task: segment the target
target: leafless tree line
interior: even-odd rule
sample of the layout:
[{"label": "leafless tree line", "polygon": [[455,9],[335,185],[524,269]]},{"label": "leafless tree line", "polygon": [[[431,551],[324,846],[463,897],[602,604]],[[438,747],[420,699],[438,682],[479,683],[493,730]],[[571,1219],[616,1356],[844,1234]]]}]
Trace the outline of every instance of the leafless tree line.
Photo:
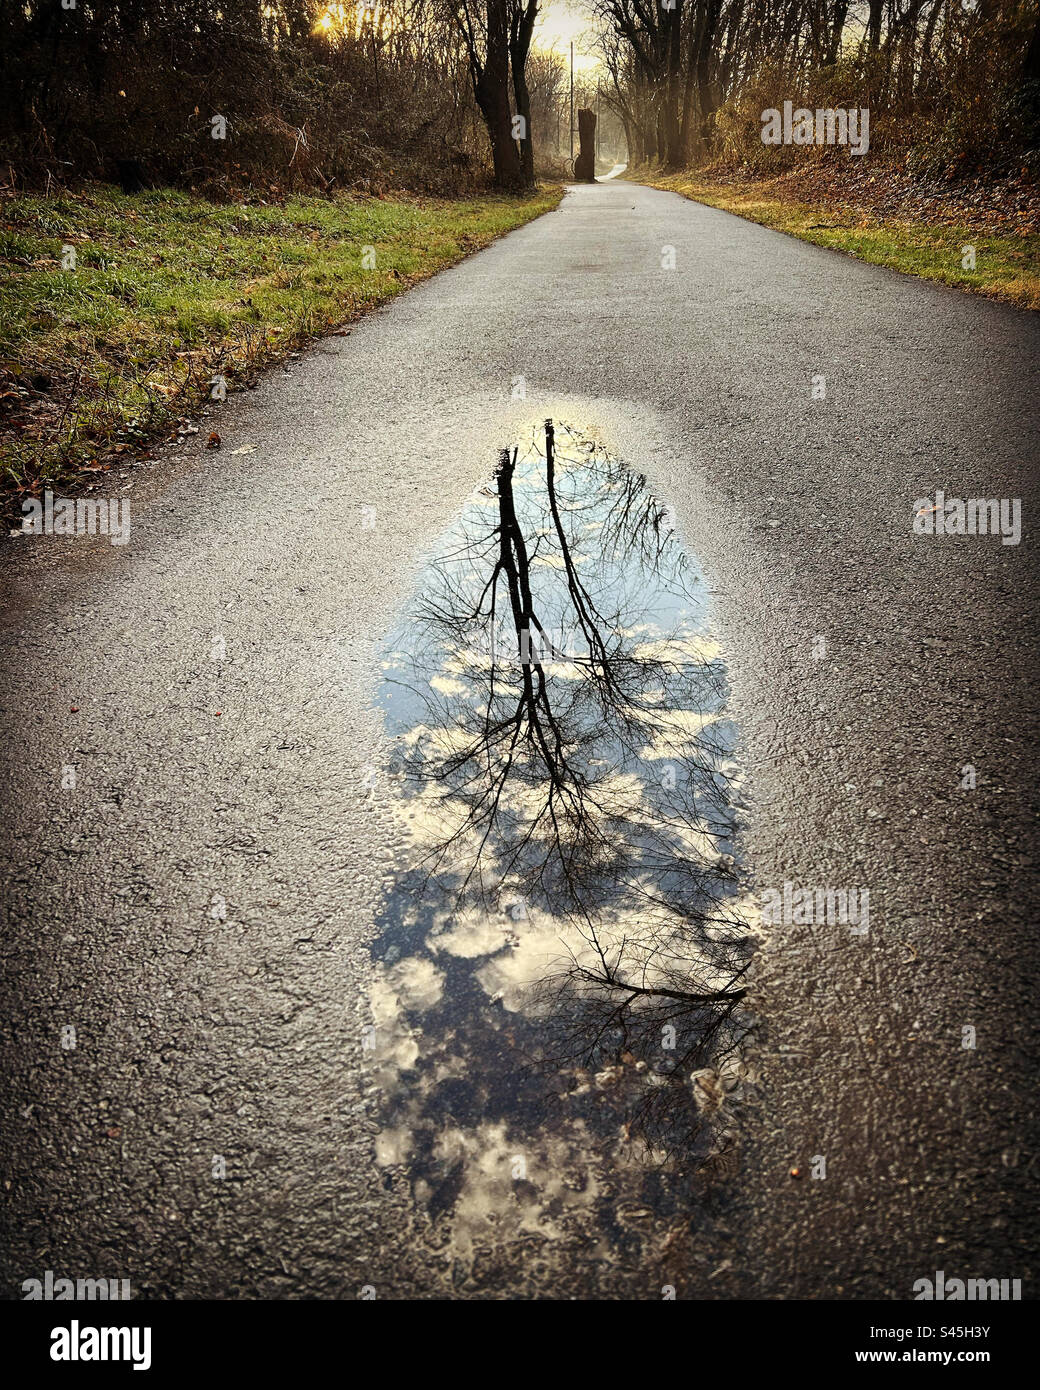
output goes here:
[{"label": "leafless tree line", "polygon": [[937,155],[948,162],[1035,147],[1040,75],[1040,20],[1035,0],[727,0],[591,0],[602,27],[601,43],[611,104],[623,122],[633,161],[659,161],[674,169],[719,153],[751,157],[761,154],[758,113],[789,98],[797,105],[871,106],[874,143],[905,148],[941,140]]},{"label": "leafless tree line", "polygon": [[[129,167],[135,180],[215,188],[267,181],[281,187],[406,186],[437,191],[485,185],[489,162],[496,186],[514,190],[533,183],[532,114],[526,67],[538,0],[77,0],[27,0],[0,9],[0,157],[15,178],[92,176],[112,178]],[[223,138],[213,138],[215,115],[227,122]],[[522,135],[514,128],[513,115],[522,116]]]}]

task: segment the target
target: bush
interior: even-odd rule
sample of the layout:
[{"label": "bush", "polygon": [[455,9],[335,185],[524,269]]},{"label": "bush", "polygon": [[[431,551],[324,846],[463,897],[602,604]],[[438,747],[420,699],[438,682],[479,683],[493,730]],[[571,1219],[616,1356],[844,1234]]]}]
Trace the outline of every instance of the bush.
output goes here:
[{"label": "bush", "polygon": [[[0,41],[8,67],[0,97],[0,156],[24,185],[81,177],[116,179],[121,161],[140,165],[147,183],[179,185],[218,195],[245,183],[274,185],[277,190],[357,187],[378,193],[394,185],[429,192],[465,192],[486,184],[486,137],[472,101],[464,65],[452,35],[434,22],[430,0],[399,0],[423,26],[393,25],[388,11],[317,5],[317,0],[285,0],[277,9],[258,0],[227,0],[218,7],[188,0],[138,0],[137,5],[103,8],[81,0],[77,9],[63,10],[55,0],[29,0],[0,16]],[[338,16],[333,33],[312,32],[322,9]],[[215,116],[226,122],[225,139],[213,139]]]}]

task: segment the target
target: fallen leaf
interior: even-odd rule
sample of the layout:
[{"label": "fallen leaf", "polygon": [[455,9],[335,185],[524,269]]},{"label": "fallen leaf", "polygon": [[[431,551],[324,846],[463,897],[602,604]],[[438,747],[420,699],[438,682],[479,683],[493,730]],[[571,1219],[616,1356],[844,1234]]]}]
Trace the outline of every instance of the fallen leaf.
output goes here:
[{"label": "fallen leaf", "polygon": [[257,445],[253,444],[248,444],[235,449],[231,451],[231,455],[241,455],[248,454],[255,451],[257,449]]},{"label": "fallen leaf", "polygon": [[207,442],[207,448],[214,450],[220,449],[222,441],[220,434],[214,431],[209,436]]}]

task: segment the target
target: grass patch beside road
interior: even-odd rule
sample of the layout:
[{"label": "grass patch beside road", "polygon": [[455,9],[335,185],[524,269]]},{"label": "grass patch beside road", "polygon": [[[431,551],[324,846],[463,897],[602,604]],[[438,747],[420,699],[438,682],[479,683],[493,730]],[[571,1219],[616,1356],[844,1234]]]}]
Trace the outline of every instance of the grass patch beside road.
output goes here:
[{"label": "grass patch beside road", "polygon": [[[637,180],[684,196],[825,247],[843,251],[864,261],[985,295],[1029,309],[1040,309],[1040,235],[1016,230],[996,231],[972,225],[970,217],[959,220],[929,221],[894,217],[876,209],[826,200],[806,201],[791,196],[780,179],[720,181],[688,171],[674,176],[634,175]],[[966,246],[975,248],[975,268],[966,268],[962,263]]]},{"label": "grass patch beside road", "polygon": [[46,486],[103,484],[102,475],[166,433],[213,392],[212,378],[222,376],[229,392],[242,388],[262,366],[362,315],[412,285],[559,204],[562,186],[542,187],[528,197],[483,196],[460,202],[419,198],[300,198],[281,204],[217,204],[171,189],[126,196],[113,187],[99,185],[51,197],[17,197],[0,205],[0,490],[17,500]]}]

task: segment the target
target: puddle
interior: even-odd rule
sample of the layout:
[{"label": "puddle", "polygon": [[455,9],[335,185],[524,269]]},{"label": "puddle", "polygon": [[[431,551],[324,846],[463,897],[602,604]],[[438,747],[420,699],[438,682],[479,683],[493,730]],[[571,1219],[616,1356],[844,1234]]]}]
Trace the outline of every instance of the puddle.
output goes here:
[{"label": "puddle", "polygon": [[644,479],[566,425],[542,422],[500,459],[496,475],[472,497],[421,576],[415,600],[384,650],[381,701],[394,749],[390,783],[409,848],[382,909],[366,1062],[381,1094],[377,1156],[390,1182],[408,1182],[425,1239],[468,1274],[508,1256],[523,1263],[579,1249],[603,1267],[636,1266],[690,1226],[692,1192],[726,1162],[731,1093],[747,1082],[740,1054],[743,982],[751,951],[746,898],[735,850],[735,729],[726,714],[727,672],[711,633],[706,581]]}]

